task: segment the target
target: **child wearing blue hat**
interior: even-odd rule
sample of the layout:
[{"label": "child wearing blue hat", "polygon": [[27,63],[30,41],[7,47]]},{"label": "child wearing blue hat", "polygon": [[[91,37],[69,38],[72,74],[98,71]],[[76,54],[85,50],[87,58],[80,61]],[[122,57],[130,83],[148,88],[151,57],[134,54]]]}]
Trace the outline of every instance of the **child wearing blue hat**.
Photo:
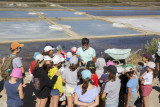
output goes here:
[{"label": "child wearing blue hat", "polygon": [[33,58],[34,59],[31,63],[29,70],[30,74],[30,76],[33,76],[33,70],[35,63],[36,56],[40,54],[39,52],[35,52]]},{"label": "child wearing blue hat", "polygon": [[74,91],[74,104],[78,106],[91,106],[95,107],[95,106],[99,105],[99,92],[97,87],[91,84],[91,79],[92,75],[90,71],[88,70],[83,70],[81,74],[82,74],[83,82],[83,84],[77,86]]}]

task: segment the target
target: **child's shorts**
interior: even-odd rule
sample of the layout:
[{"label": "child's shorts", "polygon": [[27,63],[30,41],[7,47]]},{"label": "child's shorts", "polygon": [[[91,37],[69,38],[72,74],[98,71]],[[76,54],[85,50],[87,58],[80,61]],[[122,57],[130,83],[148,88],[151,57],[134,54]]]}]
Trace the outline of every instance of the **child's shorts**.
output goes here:
[{"label": "child's shorts", "polygon": [[142,96],[147,97],[145,96],[149,96],[152,90],[152,85],[141,85]]},{"label": "child's shorts", "polygon": [[74,94],[73,93],[75,88],[71,87],[67,85],[66,86],[66,96],[73,96]]},{"label": "child's shorts", "polygon": [[134,106],[135,101],[137,100],[138,96],[137,92],[135,93],[131,93],[131,98],[130,99],[129,106]]},{"label": "child's shorts", "polygon": [[60,94],[59,90],[57,89],[52,89],[51,92],[51,96],[59,96]]}]

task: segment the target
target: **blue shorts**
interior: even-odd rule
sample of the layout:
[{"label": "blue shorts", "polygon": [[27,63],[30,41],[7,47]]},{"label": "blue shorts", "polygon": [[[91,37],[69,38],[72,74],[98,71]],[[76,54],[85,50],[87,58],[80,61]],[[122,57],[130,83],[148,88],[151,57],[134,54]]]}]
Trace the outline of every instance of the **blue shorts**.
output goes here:
[{"label": "blue shorts", "polygon": [[51,92],[51,94],[49,95],[54,96],[59,96],[60,94],[59,90],[57,89],[52,89]]},{"label": "blue shorts", "polygon": [[105,104],[105,107],[118,107],[119,101],[118,100],[113,103],[111,104]]}]

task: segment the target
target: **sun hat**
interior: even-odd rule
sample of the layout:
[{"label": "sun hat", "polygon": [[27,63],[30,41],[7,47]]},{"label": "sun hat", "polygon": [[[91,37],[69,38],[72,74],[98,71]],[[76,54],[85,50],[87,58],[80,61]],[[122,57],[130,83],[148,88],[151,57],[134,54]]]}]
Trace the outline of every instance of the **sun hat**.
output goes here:
[{"label": "sun hat", "polygon": [[92,61],[88,61],[86,67],[90,68],[92,68],[90,69],[95,68],[95,63]]},{"label": "sun hat", "polygon": [[44,51],[45,52],[47,52],[51,50],[52,50],[56,49],[51,46],[45,46]]},{"label": "sun hat", "polygon": [[61,45],[58,45],[56,48],[57,52],[58,51],[62,49]]},{"label": "sun hat", "polygon": [[156,66],[154,62],[148,62],[147,66],[150,68],[155,69]]},{"label": "sun hat", "polygon": [[20,68],[14,68],[12,71],[11,75],[9,76],[17,78],[22,78],[22,69]]},{"label": "sun hat", "polygon": [[56,64],[60,63],[61,61],[61,59],[59,55],[55,55],[52,59],[53,63]]},{"label": "sun hat", "polygon": [[73,56],[71,52],[70,51],[66,53],[66,60],[69,61],[72,56]]},{"label": "sun hat", "polygon": [[[38,63],[44,60],[44,56],[41,54],[40,54],[36,56],[36,62],[37,60],[38,62]],[[39,60],[40,61],[38,61],[38,60]]]},{"label": "sun hat", "polygon": [[73,53],[76,53],[77,49],[76,47],[73,47],[69,50]]},{"label": "sun hat", "polygon": [[74,56],[71,58],[70,58],[69,62],[71,63],[69,64],[74,64],[74,65],[78,64],[78,57]]},{"label": "sun hat", "polygon": [[44,57],[45,62],[47,60],[52,61],[52,58],[50,56],[46,55]]},{"label": "sun hat", "polygon": [[35,52],[33,58],[36,59],[36,56],[40,54],[39,52]]},{"label": "sun hat", "polygon": [[19,47],[23,47],[24,45],[25,44],[21,44],[17,42],[13,42],[12,44],[11,42],[11,50],[13,50]]},{"label": "sun hat", "polygon": [[81,72],[83,79],[84,79],[88,78],[91,79],[92,75],[90,71],[88,70],[84,70]]},{"label": "sun hat", "polygon": [[111,65],[115,65],[113,61],[108,61],[106,65],[106,67],[110,66]]},{"label": "sun hat", "polygon": [[115,66],[111,65],[107,67],[107,71],[111,73],[112,74],[116,74],[117,72],[117,68]]}]

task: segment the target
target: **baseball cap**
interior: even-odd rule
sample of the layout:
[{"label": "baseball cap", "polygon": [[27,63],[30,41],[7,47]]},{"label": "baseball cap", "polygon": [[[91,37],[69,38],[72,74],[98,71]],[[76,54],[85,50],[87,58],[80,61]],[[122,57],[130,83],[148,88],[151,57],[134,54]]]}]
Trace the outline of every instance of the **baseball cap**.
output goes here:
[{"label": "baseball cap", "polygon": [[58,45],[56,48],[57,52],[58,51],[62,49],[61,45]]},{"label": "baseball cap", "polygon": [[66,60],[69,61],[72,56],[73,56],[71,52],[70,51],[66,53]]},{"label": "baseball cap", "polygon": [[50,56],[46,55],[44,57],[45,62],[47,60],[52,61],[52,58]]},{"label": "baseball cap", "polygon": [[69,64],[74,64],[74,65],[78,64],[78,58],[76,56],[72,56],[74,57],[70,58],[69,62],[71,63]]},{"label": "baseball cap", "polygon": [[51,50],[52,50],[56,49],[51,46],[45,46],[44,51],[45,52],[47,52]]},{"label": "baseball cap", "polygon": [[35,52],[33,58],[36,59],[36,56],[40,54],[39,52]]},{"label": "baseball cap", "polygon": [[90,71],[88,70],[84,70],[81,72],[83,79],[90,78],[91,80],[92,75]]},{"label": "baseball cap", "polygon": [[11,42],[11,50],[13,50],[19,47],[23,47],[24,45],[25,44],[21,44],[17,42],[13,42],[12,44]]},{"label": "baseball cap", "polygon": [[95,63],[92,61],[88,61],[86,67],[91,68],[95,68]]},{"label": "baseball cap", "polygon": [[156,66],[154,62],[148,62],[147,66],[150,68],[155,69]]},{"label": "baseball cap", "polygon": [[22,78],[22,69],[20,68],[14,68],[12,71],[11,75],[9,76],[17,78]]},{"label": "baseball cap", "polygon": [[112,74],[116,74],[117,72],[117,68],[115,66],[111,65],[107,67],[107,71],[111,73]]},{"label": "baseball cap", "polygon": [[135,70],[133,68],[128,66],[129,67],[126,67],[124,71],[125,73],[128,72]]},{"label": "baseball cap", "polygon": [[76,53],[77,49],[76,47],[73,47],[69,50],[73,53]]},{"label": "baseball cap", "polygon": [[134,66],[131,64],[127,64],[125,67],[125,68],[130,67],[133,69],[134,69]]},{"label": "baseball cap", "polygon": [[52,60],[54,64],[57,64],[61,62],[61,59],[59,55],[57,55],[53,57]]},{"label": "baseball cap", "polygon": [[41,54],[40,54],[36,56],[36,61],[39,60],[39,62],[40,62],[44,60],[44,56]]},{"label": "baseball cap", "polygon": [[108,61],[106,65],[106,67],[110,66],[111,65],[115,65],[113,61]]}]

